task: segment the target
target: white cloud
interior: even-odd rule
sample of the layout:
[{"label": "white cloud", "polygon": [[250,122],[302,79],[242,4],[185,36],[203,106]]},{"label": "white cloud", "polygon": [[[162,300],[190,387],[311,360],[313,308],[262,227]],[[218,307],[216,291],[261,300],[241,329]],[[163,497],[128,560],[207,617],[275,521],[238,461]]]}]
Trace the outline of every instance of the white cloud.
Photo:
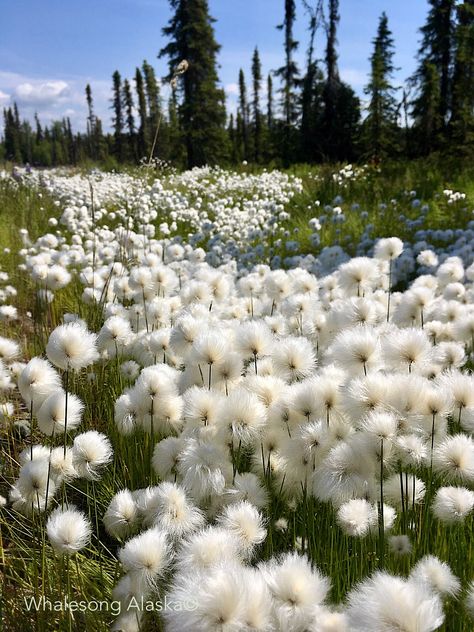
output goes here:
[{"label": "white cloud", "polygon": [[239,92],[239,88],[237,83],[230,83],[225,85],[225,90],[226,94],[231,95],[237,95]]},{"label": "white cloud", "polygon": [[356,91],[364,87],[368,82],[368,77],[366,73],[362,71],[352,68],[341,68],[340,73],[341,79],[351,85]]},{"label": "white cloud", "polygon": [[52,105],[67,100],[71,95],[71,90],[69,84],[64,81],[52,81],[38,82],[32,83],[28,82],[17,84],[12,97],[17,101],[19,105],[23,104],[27,104],[35,106]]},{"label": "white cloud", "polygon": [[10,106],[17,102],[21,118],[32,122],[36,112],[42,123],[47,124],[64,117],[70,117],[74,131],[84,131],[86,127],[87,111],[85,96],[85,87],[87,83],[91,84],[95,114],[102,119],[104,130],[110,129],[111,119],[110,103],[111,91],[111,81],[77,76],[53,78],[49,77],[33,77],[7,71],[0,70],[0,106]]}]

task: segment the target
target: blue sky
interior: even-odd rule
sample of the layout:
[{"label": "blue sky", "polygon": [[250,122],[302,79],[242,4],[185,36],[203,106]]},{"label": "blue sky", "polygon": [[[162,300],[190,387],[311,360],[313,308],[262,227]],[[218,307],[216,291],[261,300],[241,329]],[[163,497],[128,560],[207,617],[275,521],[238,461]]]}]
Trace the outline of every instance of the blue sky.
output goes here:
[{"label": "blue sky", "polygon": [[[97,114],[102,118],[106,129],[110,126],[111,75],[116,68],[125,76],[132,77],[136,66],[146,59],[155,66],[159,77],[166,71],[165,60],[156,57],[158,51],[166,43],[160,31],[170,17],[169,0],[0,0],[3,28],[0,43],[0,107],[17,101],[22,115],[31,119],[36,111],[44,122],[70,115],[75,129],[84,129],[86,113],[84,89],[87,82],[91,83]],[[380,13],[385,10],[394,36],[396,48],[395,65],[401,68],[396,77],[400,84],[414,69],[419,37],[418,29],[424,22],[427,11],[427,0],[340,0],[341,19],[338,33],[339,47],[339,66],[342,77],[362,96],[369,66],[368,60]],[[219,77],[229,97],[229,110],[235,109],[238,71],[242,66],[248,77],[253,49],[258,45],[265,73],[282,64],[282,33],[274,27],[283,20],[284,0],[209,0],[211,13],[216,19],[216,38],[222,47],[219,56]],[[301,3],[297,0],[298,18],[294,35],[301,43],[295,57],[302,69],[307,40],[307,21]],[[318,56],[323,56],[324,34],[319,31]]]}]

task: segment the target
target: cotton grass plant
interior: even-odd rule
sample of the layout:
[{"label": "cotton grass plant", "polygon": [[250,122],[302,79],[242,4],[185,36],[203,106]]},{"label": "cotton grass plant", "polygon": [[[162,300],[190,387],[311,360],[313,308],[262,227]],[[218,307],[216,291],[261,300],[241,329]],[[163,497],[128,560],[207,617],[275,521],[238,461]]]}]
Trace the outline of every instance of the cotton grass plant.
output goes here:
[{"label": "cotton grass plant", "polygon": [[[93,181],[93,203],[87,178],[49,174],[49,195],[57,197],[58,222],[21,245],[18,270],[45,310],[35,314],[34,343],[18,346],[14,324],[0,338],[1,425],[5,430],[5,460],[2,475],[5,497],[1,512],[6,604],[26,628],[42,630],[253,630],[272,631],[463,630],[474,602],[470,564],[474,500],[474,405],[470,358],[472,308],[474,274],[466,252],[416,251],[395,236],[372,243],[372,250],[347,259],[338,251],[312,262],[300,256],[283,269],[265,248],[278,248],[278,224],[286,222],[285,203],[301,193],[302,181],[284,174],[228,174],[207,169],[147,182],[128,176],[102,176]],[[120,612],[21,610],[24,598],[58,600],[118,602]],[[144,606],[167,598],[185,605],[179,610],[160,611]],[[243,195],[248,202],[235,214],[234,199]],[[336,205],[323,212],[340,218]],[[414,279],[402,286],[411,268]]]}]

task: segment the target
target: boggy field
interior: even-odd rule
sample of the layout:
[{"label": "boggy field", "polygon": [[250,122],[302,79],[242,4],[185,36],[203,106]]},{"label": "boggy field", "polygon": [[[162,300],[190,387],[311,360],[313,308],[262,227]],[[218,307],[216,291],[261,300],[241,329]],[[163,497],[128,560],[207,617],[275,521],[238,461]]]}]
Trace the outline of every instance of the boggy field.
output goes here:
[{"label": "boggy field", "polygon": [[4,630],[224,632],[415,632],[471,630],[474,610],[473,557],[474,459],[474,219],[473,180],[461,173],[447,182],[435,168],[415,162],[411,166],[296,168],[291,171],[196,169],[183,173],[142,169],[123,174],[58,170],[0,174],[0,285],[1,563]]}]

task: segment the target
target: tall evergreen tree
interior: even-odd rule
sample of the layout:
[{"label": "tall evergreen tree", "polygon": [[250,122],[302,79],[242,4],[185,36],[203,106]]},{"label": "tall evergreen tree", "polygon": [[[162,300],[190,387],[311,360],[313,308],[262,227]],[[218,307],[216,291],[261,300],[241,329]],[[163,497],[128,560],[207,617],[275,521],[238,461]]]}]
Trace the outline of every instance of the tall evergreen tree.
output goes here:
[{"label": "tall evergreen tree", "polygon": [[125,117],[127,130],[128,152],[129,158],[135,161],[137,160],[136,133],[134,114],[133,115],[134,107],[134,103],[130,84],[127,78],[125,79],[123,85],[123,101],[125,112]]},{"label": "tall evergreen tree", "polygon": [[267,127],[272,131],[274,123],[273,98],[273,81],[270,72],[267,77]]},{"label": "tall evergreen tree", "polygon": [[76,146],[72,129],[71,119],[68,117],[64,120],[65,126],[65,133],[67,149],[68,158],[68,162],[74,165],[77,163]]},{"label": "tall evergreen tree", "polygon": [[454,11],[456,0],[429,0],[430,8],[425,25],[420,29],[422,36],[418,57],[419,65],[411,80],[411,84],[416,88],[417,94],[413,104],[413,116],[422,147],[422,151],[426,152],[441,145],[448,120],[451,104],[451,89],[453,66],[454,40]]},{"label": "tall evergreen tree", "polygon": [[253,140],[254,160],[257,164],[261,159],[262,147],[262,118],[260,108],[260,96],[262,76],[262,71],[258,48],[256,47],[253,54],[252,63],[252,72],[253,94],[252,106],[253,120]]},{"label": "tall evergreen tree", "polygon": [[104,135],[103,130],[102,122],[100,118],[96,116],[95,119],[95,139],[94,143],[96,148],[97,156],[98,161],[105,161],[108,157],[109,152],[108,148],[107,139]]},{"label": "tall evergreen tree", "polygon": [[4,132],[5,154],[7,159],[17,163],[22,162],[20,135],[20,127],[18,114],[18,110],[15,103],[13,111],[11,107],[4,109]]},{"label": "tall evergreen tree", "polygon": [[474,0],[468,0],[457,6],[457,14],[458,18],[455,36],[455,59],[452,89],[452,114],[450,123],[452,136],[457,148],[466,149],[472,150],[474,143]]},{"label": "tall evergreen tree", "polygon": [[340,19],[339,12],[339,0],[329,0],[329,20],[327,34],[326,57],[326,78],[322,94],[323,104],[323,110],[321,118],[320,134],[323,141],[322,148],[324,157],[333,160],[352,160],[354,156],[354,145],[360,117],[360,103],[351,87],[341,81],[339,74],[337,60],[337,27]]},{"label": "tall evergreen tree", "polygon": [[41,142],[43,139],[43,132],[41,124],[37,113],[35,113],[34,117],[35,121],[36,131],[36,136],[35,140],[37,144]]},{"label": "tall evergreen tree", "polygon": [[239,141],[243,149],[243,158],[248,161],[249,157],[249,126],[248,109],[247,90],[244,72],[241,68],[239,71],[239,103],[240,125],[238,131],[239,137]]},{"label": "tall evergreen tree", "polygon": [[93,159],[97,158],[97,154],[95,145],[94,141],[95,135],[95,118],[93,106],[93,100],[91,87],[88,82],[85,89],[87,106],[88,110],[87,125],[87,133],[89,149],[89,156]]},{"label": "tall evergreen tree", "polygon": [[388,18],[384,11],[380,18],[376,37],[373,41],[374,48],[370,60],[371,67],[370,80],[364,91],[369,97],[368,114],[363,126],[368,146],[368,152],[373,158],[378,159],[393,152],[396,140],[397,122],[397,103],[394,95],[396,91],[391,82],[395,68],[393,63],[394,49],[394,41],[388,25]]},{"label": "tall evergreen tree", "polygon": [[316,5],[313,7],[307,0],[303,0],[304,7],[309,17],[309,40],[307,52],[306,71],[302,80],[301,103],[301,128],[300,126],[301,138],[300,146],[301,152],[301,157],[303,161],[310,161],[314,159],[316,147],[318,143],[316,124],[317,119],[320,118],[320,94],[321,74],[318,68],[318,64],[314,58],[315,46],[315,40],[318,27],[324,18],[323,13],[323,0],[317,0]]},{"label": "tall evergreen tree", "polygon": [[180,107],[180,113],[187,154],[187,163],[189,167],[206,164],[216,164],[227,156],[227,136],[225,126],[226,120],[224,91],[218,87],[217,62],[217,54],[220,48],[215,39],[213,25],[214,19],[210,16],[207,0],[169,0],[174,13],[167,27],[163,29],[163,34],[171,39],[170,43],[160,51],[160,56],[169,56],[170,77],[181,60],[186,60],[189,65],[181,79],[183,98]]},{"label": "tall evergreen tree", "polygon": [[114,142],[114,152],[118,160],[122,162],[124,155],[123,139],[124,121],[122,88],[122,82],[120,73],[116,70],[113,74],[113,102],[112,106],[114,115],[113,116]]},{"label": "tall evergreen tree", "polygon": [[294,149],[294,145],[292,142],[293,133],[292,135],[293,128],[298,116],[298,111],[296,89],[298,82],[298,77],[299,73],[297,65],[294,59],[294,52],[298,47],[298,43],[293,36],[294,23],[296,19],[296,9],[295,0],[284,0],[285,8],[284,22],[276,27],[284,32],[285,65],[277,70],[275,74],[282,79],[283,86],[281,90],[282,96],[283,122],[283,136],[282,153],[284,161],[288,164],[291,158],[291,154]]},{"label": "tall evergreen tree", "polygon": [[137,95],[138,112],[140,121],[140,124],[138,134],[138,149],[139,157],[143,158],[148,155],[148,129],[147,106],[143,77],[140,69],[137,66],[135,74],[135,87]]},{"label": "tall evergreen tree", "polygon": [[[150,152],[155,140],[155,138],[158,139],[159,128],[161,125],[161,100],[159,87],[154,68],[145,60],[142,66],[143,74],[145,82],[145,87],[148,110],[148,123],[149,137],[148,141],[150,148]],[[155,151],[157,148],[155,142]]]},{"label": "tall evergreen tree", "polygon": [[340,19],[339,12],[339,0],[329,0],[329,19],[326,50],[326,82],[324,92],[324,96],[325,116],[328,121],[334,117],[338,89],[340,81],[337,61],[338,57],[336,48],[337,44],[337,27]]},{"label": "tall evergreen tree", "polygon": [[228,131],[230,147],[230,156],[231,162],[235,164],[235,163],[239,162],[238,149],[238,142],[235,128],[234,119],[234,115],[231,113],[229,118]]}]

